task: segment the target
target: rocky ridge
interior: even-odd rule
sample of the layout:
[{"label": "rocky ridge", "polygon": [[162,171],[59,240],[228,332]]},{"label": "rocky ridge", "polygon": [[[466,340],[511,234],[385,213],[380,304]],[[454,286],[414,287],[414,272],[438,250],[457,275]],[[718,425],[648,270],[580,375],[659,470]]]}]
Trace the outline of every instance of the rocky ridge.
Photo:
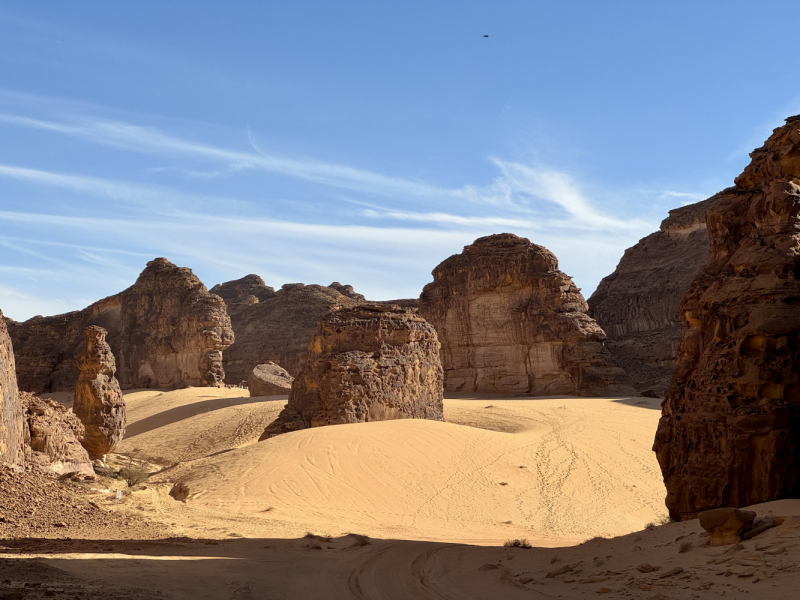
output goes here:
[{"label": "rocky ridge", "polygon": [[701,511],[726,506],[739,507],[780,498],[800,496],[800,303],[800,115],[775,130],[765,145],[751,153],[751,161],[734,185],[717,195],[706,216],[710,243],[710,261],[692,283],[679,307],[684,329],[672,384],[666,398],[654,445],[667,488],[667,506],[673,518],[691,518]]},{"label": "rocky ridge", "polygon": [[223,361],[227,382],[233,384],[247,380],[256,366],[268,362],[274,362],[294,376],[298,373],[306,358],[308,343],[315,334],[318,320],[333,309],[352,307],[364,302],[364,297],[354,292],[351,286],[343,286],[335,281],[331,286],[305,285],[301,283],[285,284],[277,291],[266,285],[258,275],[248,275],[241,279],[214,286],[210,292],[220,295],[225,301],[237,339],[224,353]]},{"label": "rocky ridge", "polygon": [[275,422],[268,426],[260,440],[298,429],[327,425],[406,418],[443,420],[442,375],[436,331],[430,324],[410,310],[391,305],[372,303],[352,308],[333,311],[319,321],[316,334],[309,345],[305,365],[294,381],[287,405]]},{"label": "rocky ridge", "polygon": [[425,286],[419,302],[419,313],[436,328],[442,346],[441,353],[445,376],[445,389],[449,392],[472,392],[504,394],[626,395],[634,392],[623,370],[613,364],[611,355],[604,346],[605,333],[587,313],[588,307],[580,291],[568,276],[559,270],[557,258],[547,249],[515,235],[506,233],[479,238],[461,253],[450,257],[433,270],[434,281]]},{"label": "rocky ridge", "polygon": [[658,231],[642,239],[634,246],[626,250],[614,272],[602,280],[588,301],[589,313],[608,336],[605,345],[613,355],[615,363],[624,368],[638,391],[662,398],[670,382],[683,328],[679,315],[679,304],[689,286],[708,261],[708,238],[705,215],[716,201],[716,196],[704,201],[670,211]]}]

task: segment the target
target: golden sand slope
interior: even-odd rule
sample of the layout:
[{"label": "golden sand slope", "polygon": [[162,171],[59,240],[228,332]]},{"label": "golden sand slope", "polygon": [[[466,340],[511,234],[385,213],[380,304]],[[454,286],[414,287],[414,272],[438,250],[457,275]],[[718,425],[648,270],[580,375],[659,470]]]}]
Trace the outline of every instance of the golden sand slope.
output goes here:
[{"label": "golden sand slope", "polygon": [[447,423],[419,420],[404,420],[324,427],[287,434],[256,444],[260,432],[282,407],[285,401],[243,398],[240,390],[192,389],[161,393],[141,392],[129,395],[129,431],[119,450],[129,452],[135,448],[165,464],[181,463],[156,477],[154,482],[185,481],[191,493],[186,503],[179,506],[166,495],[166,485],[150,489],[154,513],[194,529],[264,537],[296,537],[308,531],[337,535],[353,531],[377,537],[498,544],[511,537],[525,537],[540,545],[576,543],[592,537],[625,534],[665,515],[663,483],[650,446],[658,417],[657,401],[576,398],[444,401]]}]

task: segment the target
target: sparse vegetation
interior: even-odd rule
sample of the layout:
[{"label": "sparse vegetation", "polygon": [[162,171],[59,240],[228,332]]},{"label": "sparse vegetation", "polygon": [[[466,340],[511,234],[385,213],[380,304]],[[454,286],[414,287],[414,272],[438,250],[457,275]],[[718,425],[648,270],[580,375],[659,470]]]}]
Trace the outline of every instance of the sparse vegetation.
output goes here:
[{"label": "sparse vegetation", "polygon": [[128,463],[120,469],[118,477],[125,481],[130,488],[146,481],[150,475],[151,464],[147,459],[139,457],[135,450],[128,458]]},{"label": "sparse vegetation", "polygon": [[504,547],[512,547],[528,549],[532,548],[532,546],[526,538],[510,539],[504,543]]},{"label": "sparse vegetation", "polygon": [[553,564],[560,561],[559,557],[555,555],[553,556],[552,556],[550,560],[550,564]]},{"label": "sparse vegetation", "polygon": [[688,540],[684,540],[680,545],[679,552],[682,553],[688,552],[692,547],[693,546],[692,542]]},{"label": "sparse vegetation", "polygon": [[363,547],[371,544],[371,540],[368,536],[359,534],[351,534],[354,539],[354,544],[353,542],[352,547]]},{"label": "sparse vegetation", "polygon": [[670,522],[670,518],[668,515],[664,515],[655,520],[650,522],[646,524],[645,529],[650,530],[658,526],[664,525]]}]

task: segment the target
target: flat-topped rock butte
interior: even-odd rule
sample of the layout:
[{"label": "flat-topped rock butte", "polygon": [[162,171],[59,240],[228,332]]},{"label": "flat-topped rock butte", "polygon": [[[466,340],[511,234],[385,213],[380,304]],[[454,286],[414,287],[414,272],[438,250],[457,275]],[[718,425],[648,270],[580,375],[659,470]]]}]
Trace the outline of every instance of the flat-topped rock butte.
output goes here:
[{"label": "flat-topped rock butte", "polygon": [[499,234],[481,238],[437,266],[433,272],[434,281],[423,288],[418,312],[436,328],[442,347],[441,353],[445,376],[445,389],[449,392],[472,392],[512,394],[626,395],[634,391],[624,371],[612,363],[611,355],[603,344],[606,334],[587,313],[589,308],[579,290],[568,276],[559,270],[557,258],[545,248],[513,234]]}]

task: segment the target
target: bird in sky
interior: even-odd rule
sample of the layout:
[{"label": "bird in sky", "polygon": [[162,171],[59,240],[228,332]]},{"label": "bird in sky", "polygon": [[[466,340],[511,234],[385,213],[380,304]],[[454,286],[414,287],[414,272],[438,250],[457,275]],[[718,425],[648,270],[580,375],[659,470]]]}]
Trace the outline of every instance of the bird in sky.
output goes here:
[{"label": "bird in sky", "polygon": [[488,38],[490,36],[488,35],[483,35],[484,38]]}]

